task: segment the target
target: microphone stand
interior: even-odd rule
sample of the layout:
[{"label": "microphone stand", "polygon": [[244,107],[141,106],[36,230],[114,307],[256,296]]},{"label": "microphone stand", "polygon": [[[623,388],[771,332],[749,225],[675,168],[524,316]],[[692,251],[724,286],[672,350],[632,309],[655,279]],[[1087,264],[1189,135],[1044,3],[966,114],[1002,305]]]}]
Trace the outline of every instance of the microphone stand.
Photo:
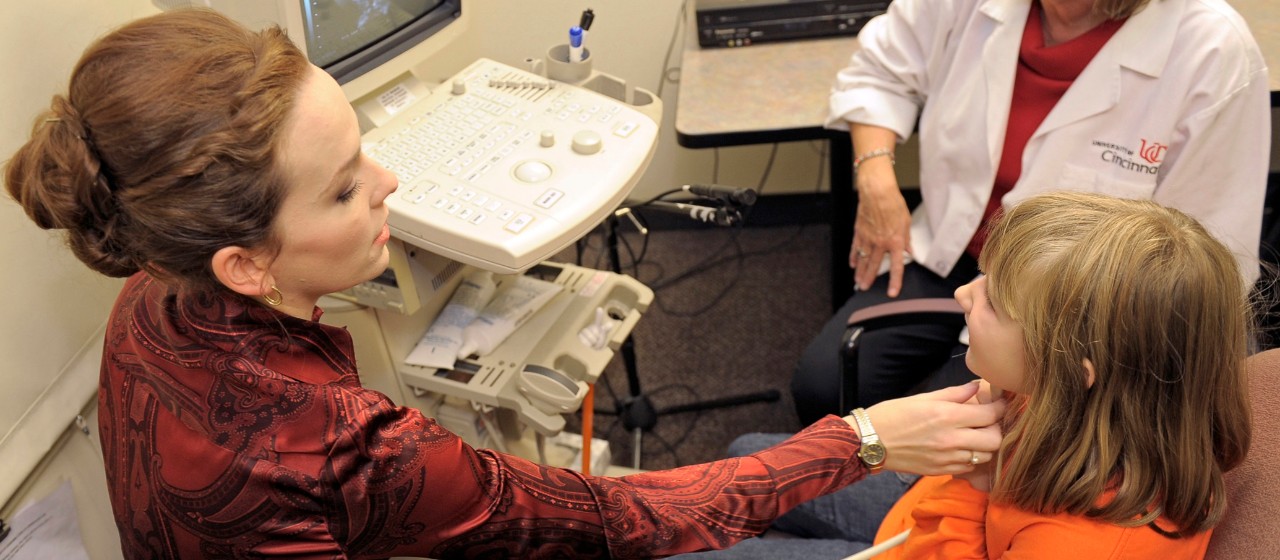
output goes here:
[{"label": "microphone stand", "polygon": [[[632,335],[623,340],[620,350],[627,377],[629,396],[620,402],[615,399],[615,410],[594,409],[597,414],[618,416],[624,427],[633,434],[633,469],[640,470],[643,432],[654,429],[660,416],[735,406],[759,402],[775,402],[782,398],[778,390],[770,390],[733,396],[723,397],[660,408],[656,408],[649,397],[642,390],[638,374],[637,359]],[[621,262],[618,246],[619,217],[616,213],[608,217],[606,224],[606,243],[611,272],[621,274]],[[732,212],[736,214],[738,209],[735,204]]]}]

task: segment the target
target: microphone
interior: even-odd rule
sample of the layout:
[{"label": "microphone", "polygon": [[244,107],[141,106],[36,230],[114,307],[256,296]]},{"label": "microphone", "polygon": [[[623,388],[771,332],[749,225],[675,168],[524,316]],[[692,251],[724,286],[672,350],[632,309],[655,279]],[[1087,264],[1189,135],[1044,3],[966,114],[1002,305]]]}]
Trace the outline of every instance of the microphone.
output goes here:
[{"label": "microphone", "polygon": [[757,193],[754,189],[738,187],[731,187],[719,185],[707,185],[692,184],[682,186],[682,190],[699,196],[728,202],[740,206],[751,206],[757,201]]},{"label": "microphone", "polygon": [[660,211],[666,213],[686,216],[696,221],[723,226],[729,226],[737,224],[742,218],[741,213],[734,209],[719,208],[689,204],[663,201],[653,201],[641,207]]}]

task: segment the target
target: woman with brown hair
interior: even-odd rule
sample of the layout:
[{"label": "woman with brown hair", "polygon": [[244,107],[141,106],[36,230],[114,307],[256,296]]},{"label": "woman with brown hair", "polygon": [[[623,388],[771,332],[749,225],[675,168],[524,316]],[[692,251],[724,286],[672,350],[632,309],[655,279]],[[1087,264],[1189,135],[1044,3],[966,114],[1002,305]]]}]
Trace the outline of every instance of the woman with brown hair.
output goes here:
[{"label": "woman with brown hair", "polygon": [[91,45],[74,70],[67,95],[57,96],[5,170],[6,190],[41,228],[66,230],[71,250],[94,271],[128,279],[109,320],[102,365],[98,410],[108,486],[125,557],[246,557],[371,558],[408,555],[437,557],[647,557],[722,547],[765,530],[771,520],[803,501],[837,490],[879,467],[925,473],[964,473],[998,449],[1000,405],[968,405],[975,388],[962,387],[873,407],[868,411],[881,455],[861,454],[863,437],[850,418],[826,417],[783,445],[748,457],[620,478],[589,477],[464,444],[433,421],[360,385],[349,333],[320,323],[319,297],[376,277],[388,264],[387,198],[397,189],[396,177],[362,154],[357,119],[336,81],[314,66],[277,28],[253,33],[210,11],[168,12],[128,24]]}]

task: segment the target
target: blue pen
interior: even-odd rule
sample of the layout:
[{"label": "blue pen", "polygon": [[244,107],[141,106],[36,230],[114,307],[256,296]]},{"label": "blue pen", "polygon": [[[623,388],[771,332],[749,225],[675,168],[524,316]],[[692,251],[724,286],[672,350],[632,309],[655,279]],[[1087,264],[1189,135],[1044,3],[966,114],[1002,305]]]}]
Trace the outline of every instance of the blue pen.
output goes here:
[{"label": "blue pen", "polygon": [[584,60],[583,39],[583,29],[578,26],[572,26],[569,31],[569,62],[581,62]]}]

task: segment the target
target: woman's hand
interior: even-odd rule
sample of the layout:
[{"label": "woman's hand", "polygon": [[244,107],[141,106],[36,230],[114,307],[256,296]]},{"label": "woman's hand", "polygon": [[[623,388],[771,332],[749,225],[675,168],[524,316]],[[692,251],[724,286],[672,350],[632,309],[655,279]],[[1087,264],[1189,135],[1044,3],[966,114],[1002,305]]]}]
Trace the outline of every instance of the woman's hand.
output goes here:
[{"label": "woman's hand", "polygon": [[910,251],[910,235],[911,215],[897,181],[892,162],[888,157],[877,157],[862,162],[857,169],[855,184],[858,196],[858,203],[849,263],[855,274],[855,284],[859,290],[868,290],[878,274],[882,262],[886,253],[890,259],[888,297],[897,297],[901,288],[904,265],[904,255]]},{"label": "woman's hand", "polygon": [[967,403],[980,389],[976,382],[909,397],[882,402],[867,409],[872,424],[887,450],[885,469],[926,475],[967,473],[974,470],[973,458],[978,457],[978,465],[990,462],[1001,443],[1002,437],[999,421],[1005,410],[1005,401],[1001,399],[988,403]]},{"label": "woman's hand", "polygon": [[[975,465],[973,469],[966,473],[954,474],[954,478],[965,480],[976,490],[984,492],[989,492],[991,488],[994,460],[989,460]],[[1000,389],[992,387],[986,380],[979,380],[979,388],[975,396],[966,402],[973,404],[985,404],[1004,399],[1003,393]]]},{"label": "woman's hand", "polygon": [[983,492],[990,492],[991,486],[991,477],[994,461],[990,461],[974,466],[969,472],[953,474],[953,478],[965,480],[976,490]]},{"label": "woman's hand", "polygon": [[899,138],[892,129],[864,123],[849,122],[850,136],[855,158],[855,184],[858,200],[849,265],[855,272],[855,288],[866,291],[876,279],[885,255],[890,259],[888,297],[898,297],[901,288],[905,256],[910,250],[910,230],[911,216],[895,175],[892,151]]}]

